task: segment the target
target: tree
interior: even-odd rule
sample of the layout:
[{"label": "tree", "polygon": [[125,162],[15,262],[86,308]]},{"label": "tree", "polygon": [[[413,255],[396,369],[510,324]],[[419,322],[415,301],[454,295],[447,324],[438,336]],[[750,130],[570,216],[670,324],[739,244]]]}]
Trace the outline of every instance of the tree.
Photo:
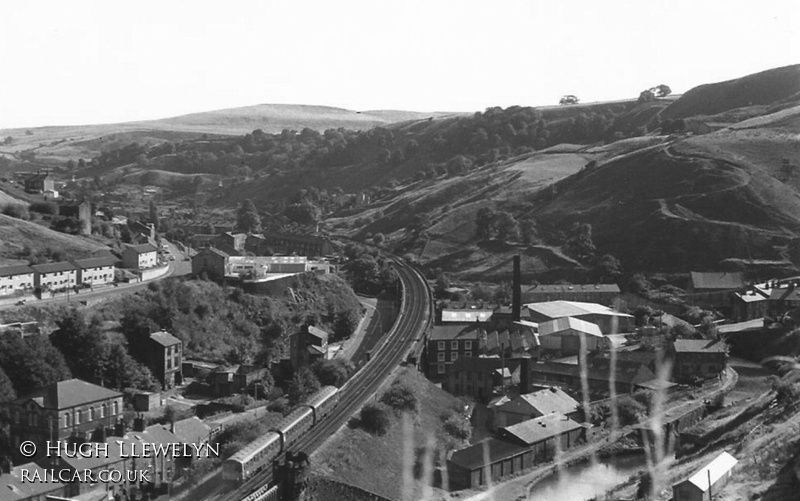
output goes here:
[{"label": "tree", "polygon": [[616,281],[621,276],[622,269],[620,261],[611,254],[604,254],[599,260],[597,266],[597,270],[600,277],[600,281],[603,282],[607,280]]},{"label": "tree", "polygon": [[320,383],[315,374],[307,367],[301,367],[294,376],[290,384],[288,396],[291,403],[294,404],[300,403],[320,389]]},{"label": "tree", "polygon": [[360,320],[357,313],[351,309],[346,311],[340,312],[335,316],[333,327],[333,334],[335,339],[347,339],[354,333]]},{"label": "tree", "polygon": [[158,386],[149,369],[135,360],[130,355],[123,344],[116,343],[109,346],[106,356],[104,378],[108,386],[120,390],[127,388],[134,388],[148,391],[157,389]]},{"label": "tree", "polygon": [[643,103],[650,102],[654,100],[655,100],[655,94],[652,90],[648,89],[646,89],[640,93],[638,100],[638,103]]},{"label": "tree", "polygon": [[70,372],[61,354],[51,343],[47,336],[31,336],[24,339],[14,336],[0,336],[0,365],[11,380],[18,394],[25,395],[56,382],[70,378]]},{"label": "tree", "polygon": [[579,103],[579,99],[574,95],[565,95],[561,97],[559,101],[559,105],[570,105],[577,104]]},{"label": "tree", "polygon": [[18,397],[14,389],[12,382],[3,369],[0,366],[0,404],[14,401]]},{"label": "tree", "polygon": [[665,84],[661,84],[654,88],[656,93],[656,97],[662,98],[667,96],[671,94],[671,88]]},{"label": "tree", "polygon": [[536,221],[534,218],[528,216],[523,218],[519,223],[520,229],[521,238],[524,244],[529,245],[536,243],[538,240],[538,231]]},{"label": "tree", "polygon": [[497,230],[497,222],[498,214],[493,208],[485,207],[479,210],[476,215],[476,237],[481,240],[488,240],[494,237]]},{"label": "tree", "polygon": [[73,309],[56,322],[58,328],[50,337],[53,344],[61,353],[64,357],[70,370],[75,377],[89,381],[102,382],[104,371],[103,363],[105,358],[104,347],[104,339],[100,329],[99,320],[94,319],[90,322],[86,321],[84,314],[78,309]]},{"label": "tree", "polygon": [[497,229],[497,238],[504,242],[520,240],[520,229],[519,224],[513,216],[508,212],[503,211],[498,213],[495,225]]},{"label": "tree", "polygon": [[415,412],[417,410],[418,400],[412,388],[403,382],[395,381],[390,387],[381,397],[379,401],[396,410],[401,411]]},{"label": "tree", "polygon": [[592,226],[588,223],[579,223],[575,222],[571,228],[567,243],[567,247],[570,253],[575,257],[581,260],[586,261],[591,260],[594,255],[596,249],[592,239]]},{"label": "tree", "polygon": [[386,405],[379,402],[369,402],[363,406],[360,412],[360,416],[361,426],[367,431],[376,435],[382,436],[386,433],[391,425],[390,410]]},{"label": "tree", "polygon": [[321,385],[341,387],[352,375],[355,371],[355,367],[351,363],[347,362],[342,359],[334,359],[330,360],[323,360],[316,363],[311,367],[317,377]]},{"label": "tree", "polygon": [[459,414],[453,414],[447,418],[443,425],[444,431],[457,439],[469,441],[471,437],[472,429],[470,422],[461,415]]},{"label": "tree", "polygon": [[243,232],[252,233],[260,233],[262,230],[260,217],[256,208],[251,199],[246,199],[240,206],[237,212],[237,228]]}]

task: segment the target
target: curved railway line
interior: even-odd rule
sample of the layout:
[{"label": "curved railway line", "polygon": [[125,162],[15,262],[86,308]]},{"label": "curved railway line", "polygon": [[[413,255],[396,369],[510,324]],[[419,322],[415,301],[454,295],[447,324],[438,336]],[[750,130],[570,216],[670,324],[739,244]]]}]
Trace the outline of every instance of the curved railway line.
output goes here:
[{"label": "curved railway line", "polygon": [[[396,261],[395,266],[403,287],[400,312],[394,324],[379,347],[372,352],[371,360],[340,389],[338,405],[335,410],[319,424],[310,430],[289,448],[293,452],[302,451],[310,456],[315,451],[347,421],[380,387],[386,380],[393,369],[399,365],[417,343],[421,343],[426,328],[432,319],[431,308],[431,297],[427,282],[415,269]],[[214,498],[223,501],[242,501],[257,490],[272,482],[272,471],[268,468],[226,492],[217,492],[218,496],[203,496],[204,499]]]}]

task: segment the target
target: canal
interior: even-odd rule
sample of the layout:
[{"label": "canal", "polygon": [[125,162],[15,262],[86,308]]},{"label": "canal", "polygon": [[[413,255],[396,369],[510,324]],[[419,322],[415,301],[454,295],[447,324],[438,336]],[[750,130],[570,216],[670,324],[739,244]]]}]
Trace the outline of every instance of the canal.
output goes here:
[{"label": "canal", "polygon": [[603,494],[608,490],[625,481],[631,476],[644,469],[646,465],[644,454],[630,454],[617,457],[599,460],[595,463],[585,462],[566,468],[559,473],[551,475],[536,483],[531,492],[529,499],[533,501],[586,501]]}]

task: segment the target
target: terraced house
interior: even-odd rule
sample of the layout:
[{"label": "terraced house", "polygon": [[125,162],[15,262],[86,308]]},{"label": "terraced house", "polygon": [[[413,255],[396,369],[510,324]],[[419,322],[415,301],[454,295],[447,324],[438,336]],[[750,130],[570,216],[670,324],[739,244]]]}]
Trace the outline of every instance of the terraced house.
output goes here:
[{"label": "terraced house", "polygon": [[8,266],[0,267],[0,296],[6,296],[33,289],[34,285],[34,278],[35,272],[29,265],[14,265]]},{"label": "terraced house", "polygon": [[72,260],[77,269],[77,280],[79,284],[98,285],[113,283],[115,276],[115,265],[116,259],[111,256]]},{"label": "terraced house", "polygon": [[34,280],[34,286],[43,290],[57,291],[73,287],[78,284],[78,269],[74,264],[67,262],[59,262],[55,263],[51,263],[32,265],[31,268],[35,271]]}]

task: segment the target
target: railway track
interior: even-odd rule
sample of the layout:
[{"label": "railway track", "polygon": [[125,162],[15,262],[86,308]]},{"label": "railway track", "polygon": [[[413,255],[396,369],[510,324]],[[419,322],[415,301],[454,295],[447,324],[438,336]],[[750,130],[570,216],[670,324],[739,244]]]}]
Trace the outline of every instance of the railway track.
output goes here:
[{"label": "railway track", "polygon": [[[415,343],[420,342],[426,328],[432,320],[430,292],[426,281],[416,270],[396,261],[395,268],[403,286],[400,313],[382,345],[372,353],[371,360],[340,389],[339,402],[335,410],[319,424],[310,430],[289,448],[294,452],[302,451],[310,456],[315,451],[347,421],[380,387],[387,379],[391,371],[404,360]],[[241,501],[251,493],[272,482],[272,471],[268,468],[218,498],[222,501]]]}]

